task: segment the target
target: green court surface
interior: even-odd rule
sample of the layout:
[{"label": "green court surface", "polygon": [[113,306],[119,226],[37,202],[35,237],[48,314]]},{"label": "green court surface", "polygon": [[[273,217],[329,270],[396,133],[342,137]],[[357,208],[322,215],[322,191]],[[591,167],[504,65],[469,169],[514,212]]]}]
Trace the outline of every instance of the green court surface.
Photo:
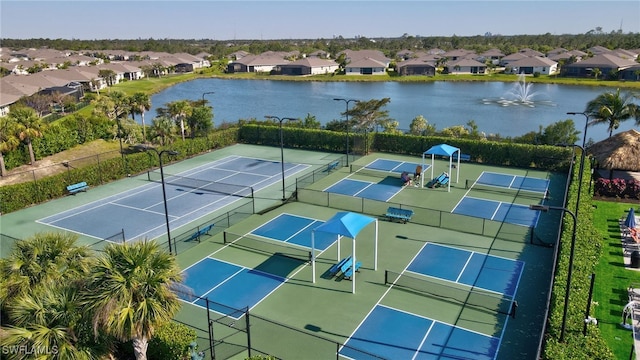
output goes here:
[{"label": "green court surface", "polygon": [[[257,249],[225,244],[222,229],[202,238],[200,243],[181,248],[178,254],[179,265],[185,269],[208,257],[282,277],[287,281],[251,308],[249,317],[231,318],[207,310],[201,306],[185,303],[175,319],[197,328],[199,348],[210,355],[209,336],[212,331],[216,358],[245,358],[249,353],[244,349],[249,341],[255,350],[286,359],[336,359],[336,354],[376,305],[380,304],[486,335],[501,338],[497,359],[535,358],[545,319],[546,304],[551,279],[554,248],[546,245],[556,242],[553,235],[558,226],[559,212],[542,213],[535,229],[484,219],[481,211],[479,217],[451,214],[464,196],[521,205],[538,204],[561,205],[566,179],[564,174],[462,163],[458,169],[448,169],[452,180],[450,193],[444,188],[400,187],[400,177],[371,171],[352,172],[345,166],[326,172],[327,165],[342,155],[285,149],[285,162],[312,165],[304,173],[286,179],[287,197],[295,191],[299,201],[290,201],[281,206],[282,184],[278,183],[255,194],[255,214],[250,214],[224,230],[230,234],[244,235],[284,213],[326,221],[341,211],[357,212],[378,220],[362,228],[356,239],[357,260],[363,264],[355,278],[355,295],[352,291],[352,281],[337,276],[329,277],[325,274],[337,261],[337,244],[333,244],[317,258],[315,283],[312,278],[312,267],[308,262],[290,259]],[[385,271],[402,272],[427,242],[525,262],[516,293],[517,310],[514,318],[485,308],[467,306],[462,302],[412,289],[403,289],[385,284]],[[34,222],[46,216],[136,187],[145,181],[142,175],[91,189],[86,192],[2,216],[2,234],[17,238],[25,238],[37,232],[56,230]],[[467,179],[473,181],[486,171],[550,180],[549,198],[545,200],[543,195],[466,189]],[[168,172],[177,173],[232,154],[280,161],[280,148],[236,145],[165,167]],[[346,178],[398,186],[398,193],[386,202],[321,191]],[[422,164],[420,157],[373,153],[350,162],[358,168],[380,158]],[[383,216],[388,205],[414,210],[413,218],[406,224],[386,220]],[[340,242],[340,257],[351,255],[353,240],[344,236]],[[447,170],[449,161],[435,160],[434,177]],[[194,222],[194,226],[224,214],[228,209],[224,208]],[[377,270],[374,270],[374,241],[377,226],[378,235]],[[431,168],[424,171],[425,183],[431,179]],[[95,243],[96,239],[80,237],[81,243]],[[172,236],[179,234],[181,229],[172,230]],[[119,231],[117,224],[113,224],[114,234]]]}]

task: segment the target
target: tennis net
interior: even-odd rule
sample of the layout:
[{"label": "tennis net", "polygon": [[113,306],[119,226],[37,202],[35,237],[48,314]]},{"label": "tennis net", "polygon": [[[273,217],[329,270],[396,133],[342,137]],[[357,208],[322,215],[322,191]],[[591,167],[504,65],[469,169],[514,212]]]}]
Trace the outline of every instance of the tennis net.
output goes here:
[{"label": "tennis net", "polygon": [[473,191],[478,191],[509,195],[509,196],[522,197],[536,199],[542,199],[548,197],[548,191],[543,191],[531,190],[523,188],[513,188],[488,184],[480,183],[475,180],[467,179],[465,182],[465,189],[469,189]]},{"label": "tennis net", "polygon": [[[252,198],[254,195],[254,191],[252,187],[241,185],[205,180],[164,173],[164,178],[165,184],[175,186],[216,193],[240,197]],[[148,180],[155,182],[162,182],[162,175],[159,171],[148,171]]]},{"label": "tennis net", "polygon": [[490,291],[458,284],[448,284],[429,279],[426,277],[404,273],[399,273],[385,270],[385,285],[397,286],[414,290],[431,297],[442,299],[450,302],[454,301],[462,305],[485,309],[515,317],[515,307],[517,306],[513,298],[504,294],[500,294]]},{"label": "tennis net", "polygon": [[294,246],[282,241],[265,239],[247,234],[241,235],[225,231],[223,236],[225,244],[264,254],[271,255],[281,256],[307,262],[311,262],[311,251],[308,249]]}]

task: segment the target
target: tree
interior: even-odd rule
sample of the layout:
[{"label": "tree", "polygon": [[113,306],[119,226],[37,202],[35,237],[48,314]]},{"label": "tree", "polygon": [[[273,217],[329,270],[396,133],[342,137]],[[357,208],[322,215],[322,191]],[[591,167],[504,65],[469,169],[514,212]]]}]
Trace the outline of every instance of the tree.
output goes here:
[{"label": "tree", "polygon": [[602,71],[598,68],[597,67],[592,69],[592,73],[595,79],[597,80],[598,78],[602,73]]},{"label": "tree", "polygon": [[184,121],[187,117],[191,115],[193,109],[189,101],[185,100],[178,100],[167,104],[167,108],[170,115],[180,127],[181,134],[183,141],[185,138],[185,128]]},{"label": "tree", "polygon": [[575,144],[579,139],[578,135],[580,132],[576,130],[575,125],[572,119],[568,119],[566,120],[557,122],[546,126],[542,134],[541,143],[549,145],[564,144]]},{"label": "tree", "polygon": [[174,136],[176,132],[175,127],[173,122],[170,118],[163,116],[153,118],[151,127],[152,139],[157,139],[162,146],[172,143]]},{"label": "tree", "polygon": [[191,138],[195,138],[196,134],[206,134],[213,126],[213,114],[211,106],[200,106],[198,107],[193,107],[191,114],[187,118],[187,123],[190,130],[190,134]]},{"label": "tree", "polygon": [[8,116],[14,120],[17,124],[17,128],[16,129],[18,138],[25,143],[28,147],[30,158],[30,163],[35,164],[35,155],[33,150],[32,139],[41,137],[46,126],[45,124],[32,108],[26,107],[18,107],[11,110]]},{"label": "tree", "polygon": [[98,71],[98,76],[103,79],[104,79],[108,86],[112,86],[115,84],[116,78],[116,74],[113,70],[107,69],[102,69]]},{"label": "tree", "polygon": [[372,131],[378,126],[383,126],[388,122],[394,120],[389,118],[388,114],[388,110],[380,110],[390,102],[390,98],[384,98],[379,100],[375,99],[367,101],[360,101],[356,102],[353,108],[343,114],[348,114],[351,119],[350,122],[355,125],[356,128],[360,130]]},{"label": "tree", "polygon": [[133,243],[119,244],[111,244],[104,249],[104,254],[95,266],[85,301],[89,308],[93,310],[94,328],[96,332],[100,327],[121,341],[132,341],[136,359],[145,360],[149,340],[158,326],[170,321],[180,308],[179,299],[173,290],[181,281],[181,274],[174,257],[160,248],[155,241],[138,241]]},{"label": "tree", "polygon": [[585,112],[591,120],[589,121],[588,125],[601,124],[608,124],[609,137],[611,137],[613,130],[618,129],[620,123],[633,117],[636,121],[636,124],[640,124],[640,113],[639,106],[632,102],[637,97],[629,91],[622,96],[619,89],[615,92],[606,92],[600,95],[596,98],[588,103]]},{"label": "tree", "polygon": [[4,117],[0,117],[0,176],[6,176],[6,168],[4,160],[4,154],[16,149],[19,146],[20,142],[19,138],[17,136],[17,125],[16,120],[10,117],[6,116]]},{"label": "tree", "polygon": [[135,115],[136,113],[141,115],[142,128],[143,132],[143,138],[145,142],[146,140],[145,118],[144,116],[146,111],[149,111],[151,107],[151,100],[149,95],[143,92],[136,92],[131,96],[130,101],[131,111],[132,117],[135,121]]},{"label": "tree", "polygon": [[409,133],[413,135],[418,135],[427,136],[435,134],[436,129],[435,125],[429,124],[426,118],[422,115],[418,115],[411,121]]}]

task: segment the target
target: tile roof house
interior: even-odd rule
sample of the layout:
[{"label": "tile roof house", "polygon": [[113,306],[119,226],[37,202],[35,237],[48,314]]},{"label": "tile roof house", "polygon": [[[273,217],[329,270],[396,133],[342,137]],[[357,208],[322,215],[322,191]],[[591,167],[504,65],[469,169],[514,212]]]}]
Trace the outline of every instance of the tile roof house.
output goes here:
[{"label": "tile roof house", "polygon": [[510,63],[508,67],[505,72],[509,72],[515,74],[525,74],[530,75],[538,73],[544,75],[552,75],[557,73],[558,69],[558,63],[550,59],[544,57],[534,56],[533,57],[529,57]]},{"label": "tile roof house", "polygon": [[426,58],[413,58],[400,62],[396,65],[398,74],[402,76],[417,75],[433,76],[436,74],[436,70],[435,61],[429,58],[425,57]]},{"label": "tile roof house", "polygon": [[486,74],[487,67],[485,64],[473,59],[464,59],[464,58],[457,61],[447,62],[445,69],[445,73],[454,74]]},{"label": "tile roof house", "polygon": [[310,75],[331,74],[339,70],[339,64],[334,61],[315,57],[308,57],[279,66],[279,72],[283,75]]},{"label": "tile roof house", "polygon": [[476,60],[483,63],[488,60],[491,61],[492,64],[497,65],[499,64],[501,59],[505,57],[505,54],[500,51],[499,49],[493,48],[482,53],[474,59]]},{"label": "tile roof house", "polygon": [[385,75],[388,65],[389,64],[373,58],[366,57],[350,61],[345,67],[345,75]]},{"label": "tile roof house", "polygon": [[574,63],[566,65],[561,68],[561,75],[568,77],[590,77],[594,76],[594,69],[598,68],[603,78],[612,78],[617,79],[617,75],[619,72],[636,65],[636,62],[628,59],[623,59],[610,53],[604,53],[606,54],[597,55],[587,59]]},{"label": "tile roof house", "polygon": [[227,66],[227,72],[231,73],[242,72],[270,72],[276,69],[278,66],[285,65],[290,62],[279,55],[264,55],[250,55],[231,62]]}]

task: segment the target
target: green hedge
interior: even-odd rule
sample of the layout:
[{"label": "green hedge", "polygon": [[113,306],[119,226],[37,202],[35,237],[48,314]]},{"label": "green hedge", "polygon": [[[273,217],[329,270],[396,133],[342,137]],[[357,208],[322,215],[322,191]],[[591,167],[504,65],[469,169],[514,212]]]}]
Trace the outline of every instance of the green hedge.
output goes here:
[{"label": "green hedge", "polygon": [[[589,325],[587,335],[583,336],[584,319],[589,295],[591,274],[595,271],[602,248],[601,240],[597,230],[593,225],[593,215],[592,198],[589,192],[590,167],[587,160],[585,165],[580,202],[578,209],[577,224],[573,262],[573,268],[567,314],[564,342],[559,342],[564,308],[564,297],[569,266],[570,250],[573,233],[573,219],[569,214],[565,214],[561,239],[561,246],[553,286],[550,308],[550,316],[545,336],[546,342],[544,350],[544,359],[614,359],[614,355],[602,337],[597,326]],[[575,213],[578,195],[579,171],[576,165],[569,191],[566,208]]]},{"label": "green hedge", "polygon": [[[524,168],[535,168],[551,171],[567,171],[572,152],[571,148],[497,142],[493,141],[407,135],[402,134],[372,133],[367,134],[353,133],[349,136],[350,148],[365,154],[373,151],[420,156],[427,150],[433,146],[445,143],[461,149],[462,153],[471,155],[472,161],[501,166],[510,166]],[[284,146],[290,148],[297,148],[316,151],[341,152],[345,151],[346,133],[290,127],[282,128]],[[245,143],[274,146],[280,146],[279,126],[255,124],[242,125],[239,134],[239,140]]]},{"label": "green hedge", "polygon": [[190,344],[197,339],[196,331],[182,324],[173,322],[169,322],[159,327],[150,340],[147,352],[148,359],[153,360],[173,360],[190,359]]}]

